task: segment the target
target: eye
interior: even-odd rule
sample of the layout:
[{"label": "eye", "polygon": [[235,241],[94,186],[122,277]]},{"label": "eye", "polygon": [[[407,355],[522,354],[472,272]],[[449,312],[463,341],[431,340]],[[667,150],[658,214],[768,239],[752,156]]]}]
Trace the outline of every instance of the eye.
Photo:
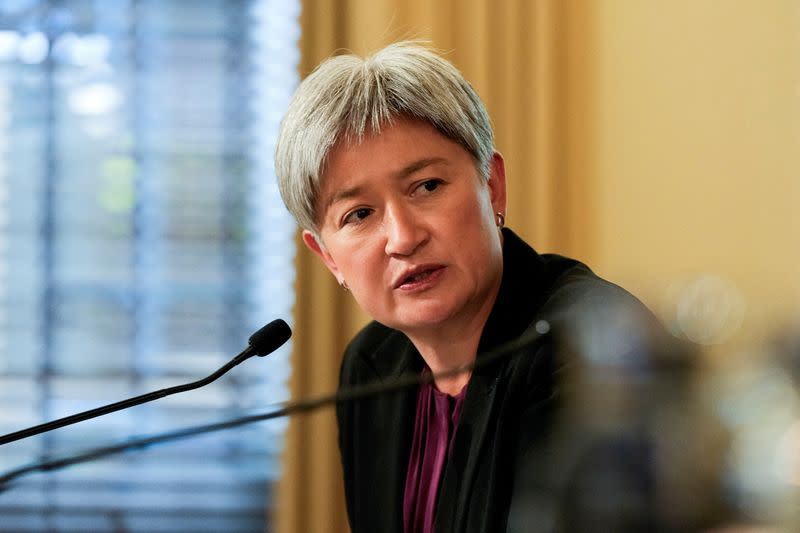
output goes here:
[{"label": "eye", "polygon": [[359,208],[350,212],[344,217],[342,225],[355,224],[359,224],[365,219],[372,214],[373,210],[369,208]]},{"label": "eye", "polygon": [[443,183],[443,181],[439,179],[428,179],[421,183],[417,188],[418,192],[427,193],[433,192],[439,188]]}]

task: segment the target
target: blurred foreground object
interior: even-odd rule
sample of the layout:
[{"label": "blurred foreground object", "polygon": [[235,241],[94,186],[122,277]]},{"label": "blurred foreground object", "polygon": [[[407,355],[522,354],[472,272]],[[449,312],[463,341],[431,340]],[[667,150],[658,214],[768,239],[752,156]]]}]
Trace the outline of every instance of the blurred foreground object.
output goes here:
[{"label": "blurred foreground object", "polygon": [[748,357],[747,362],[721,372],[707,371],[703,346],[649,329],[649,317],[641,317],[625,308],[592,308],[568,319],[561,332],[569,344],[559,375],[560,398],[553,427],[540,449],[528,456],[519,476],[524,496],[513,503],[508,531],[619,532],[798,531],[798,486],[800,482],[800,422],[796,382],[800,375],[800,357],[797,331],[762,357]]}]

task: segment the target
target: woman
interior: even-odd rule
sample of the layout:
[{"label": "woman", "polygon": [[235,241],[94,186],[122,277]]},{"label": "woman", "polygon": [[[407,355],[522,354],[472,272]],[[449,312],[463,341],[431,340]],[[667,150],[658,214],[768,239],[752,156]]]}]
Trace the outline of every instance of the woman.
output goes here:
[{"label": "woman", "polygon": [[455,376],[436,377],[441,372],[478,360],[488,351],[564,313],[576,303],[630,297],[620,289],[599,279],[583,264],[559,256],[541,256],[505,227],[506,188],[503,158],[495,149],[489,117],[479,97],[452,65],[424,47],[399,42],[364,60],[347,54],[326,60],[299,86],[282,124],[276,155],[276,168],[282,197],[303,230],[303,240],[373,320],[352,342],[344,355],[340,387],[391,381],[407,375],[434,374],[433,382],[414,389],[338,405],[337,413],[348,513],[353,532],[505,531],[519,482],[514,475],[540,442],[554,403],[554,349],[549,337],[525,347],[507,358]]}]

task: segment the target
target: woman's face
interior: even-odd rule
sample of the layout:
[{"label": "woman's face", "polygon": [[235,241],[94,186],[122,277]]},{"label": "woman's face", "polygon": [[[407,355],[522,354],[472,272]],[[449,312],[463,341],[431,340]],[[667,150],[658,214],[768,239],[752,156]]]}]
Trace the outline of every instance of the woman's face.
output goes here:
[{"label": "woman's face", "polygon": [[330,152],[323,174],[317,209],[321,243],[309,231],[304,232],[304,241],[324,262],[337,279],[346,282],[358,304],[377,321],[407,333],[422,332],[450,325],[467,326],[481,316],[486,320],[502,275],[502,244],[494,213],[505,212],[505,181],[503,161],[499,154],[494,155],[488,184],[480,175],[470,154],[458,144],[444,136],[427,123],[409,119],[398,119],[379,134],[365,137],[359,144],[337,144]]}]

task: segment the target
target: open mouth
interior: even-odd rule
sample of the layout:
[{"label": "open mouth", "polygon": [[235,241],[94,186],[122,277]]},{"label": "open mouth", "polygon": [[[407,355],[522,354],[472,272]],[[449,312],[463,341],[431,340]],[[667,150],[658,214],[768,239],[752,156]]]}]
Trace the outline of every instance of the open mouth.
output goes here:
[{"label": "open mouth", "polygon": [[435,267],[426,268],[405,277],[398,283],[397,288],[414,288],[423,285],[428,282],[434,281],[444,268],[437,266]]}]

